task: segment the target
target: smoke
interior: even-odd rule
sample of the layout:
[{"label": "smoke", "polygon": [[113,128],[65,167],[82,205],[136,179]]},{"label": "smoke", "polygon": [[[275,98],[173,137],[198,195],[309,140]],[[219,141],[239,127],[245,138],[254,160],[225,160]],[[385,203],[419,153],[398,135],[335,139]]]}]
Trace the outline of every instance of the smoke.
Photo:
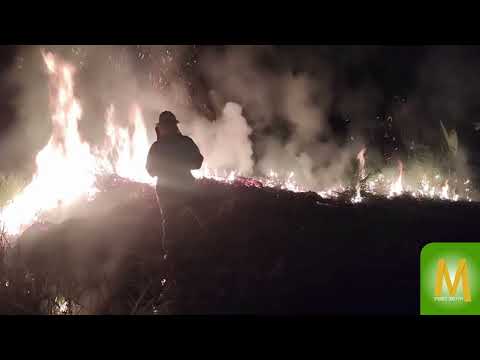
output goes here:
[{"label": "smoke", "polygon": [[284,141],[268,136],[264,137],[261,146],[261,156],[259,160],[259,170],[266,175],[271,170],[279,172],[285,176],[293,171],[297,182],[306,188],[315,189],[338,184],[349,162],[349,157],[353,154],[352,147],[346,146],[342,148],[335,143],[328,120],[328,116],[331,109],[332,99],[330,85],[327,79],[315,82],[305,74],[295,75],[288,74],[282,77],[282,105],[278,110],[287,123],[290,129],[290,134]]},{"label": "smoke", "polygon": [[321,57],[308,56],[303,58],[304,66],[297,69],[298,59],[292,62],[288,59],[279,57],[278,49],[268,46],[234,46],[206,51],[202,54],[200,70],[203,79],[214,92],[211,97],[214,109],[218,109],[221,97],[237,102],[244,107],[247,120],[252,129],[253,149],[255,160],[254,172],[260,175],[267,175],[272,171],[286,178],[293,172],[295,176],[295,181],[305,188],[316,189],[338,183],[350,164],[349,157],[357,151],[361,138],[355,143],[339,146],[334,138],[329,120],[334,102],[334,78],[336,71],[335,66],[329,61],[327,56]]},{"label": "smoke", "polygon": [[3,74],[3,80],[12,90],[13,96],[6,99],[14,111],[9,117],[2,119],[6,128],[0,135],[0,150],[2,154],[0,161],[0,168],[6,172],[14,171],[28,174],[33,171],[33,160],[36,153],[48,140],[51,130],[48,105],[48,78],[42,72],[34,69],[40,67],[42,63],[41,55],[38,49],[24,48],[19,50],[15,57],[11,68]]},{"label": "smoke", "polygon": [[430,48],[425,53],[415,70],[415,86],[409,94],[407,103],[398,110],[396,119],[401,126],[402,138],[405,147],[421,152],[424,157],[428,157],[424,164],[431,163],[432,168],[438,168],[440,162],[448,157],[448,146],[441,129],[440,120],[445,126],[448,131],[455,131],[458,135],[459,142],[457,155],[451,159],[450,168],[454,168],[457,175],[463,178],[478,177],[478,163],[475,163],[479,149],[478,135],[475,131],[473,124],[478,115],[478,99],[480,95],[480,88],[477,81],[480,71],[477,65],[478,61],[478,48],[472,47],[439,46]]},{"label": "smoke", "polygon": [[[349,158],[355,155],[362,144],[362,134],[355,135],[355,141],[339,144],[328,120],[336,106],[347,117],[362,121],[365,116],[370,116],[378,100],[362,89],[345,91],[340,98],[336,93],[339,70],[329,48],[319,48],[319,55],[299,56],[293,52],[292,58],[279,56],[279,49],[269,46],[237,46],[198,49],[194,46],[141,46],[131,47],[109,46],[21,47],[16,57],[22,61],[10,73],[9,78],[18,89],[15,104],[17,115],[13,122],[12,130],[5,134],[2,149],[10,154],[11,165],[28,164],[33,173],[33,156],[47,141],[51,130],[48,105],[48,82],[39,49],[51,50],[75,66],[75,89],[83,110],[82,120],[79,124],[81,136],[94,147],[103,145],[105,136],[105,112],[112,104],[115,108],[115,122],[121,126],[128,126],[132,107],[137,105],[142,109],[150,142],[155,139],[154,125],[160,112],[168,109],[177,114],[183,132],[192,137],[204,155],[206,165],[211,168],[237,171],[245,175],[267,175],[272,169],[285,177],[295,172],[295,180],[305,187],[313,189],[331,185],[342,177],[350,164]],[[375,53],[369,48],[367,58]]]},{"label": "smoke", "polygon": [[[480,89],[477,84],[478,67],[474,61],[468,59],[468,50],[430,49],[415,72],[412,88],[408,90],[408,101],[396,107],[391,104],[371,65],[380,57],[381,49],[374,47],[358,48],[338,47],[281,48],[270,46],[239,46],[198,48],[194,46],[57,46],[53,47],[22,47],[18,49],[13,66],[3,77],[4,83],[13,88],[16,95],[8,100],[17,112],[8,120],[8,130],[1,133],[0,150],[0,167],[3,171],[18,170],[34,173],[34,156],[47,142],[51,132],[48,81],[39,49],[51,50],[75,66],[75,91],[83,110],[79,133],[95,148],[105,142],[105,112],[113,104],[116,124],[128,127],[133,107],[138,106],[142,111],[149,143],[155,140],[154,126],[160,112],[166,110],[174,111],[180,123],[180,129],[197,143],[209,168],[228,171],[234,170],[243,175],[269,175],[272,170],[285,180],[294,174],[294,180],[306,190],[318,190],[348,182],[357,153],[367,145],[369,161],[377,157],[378,168],[382,166],[384,153],[374,137],[380,113],[392,116],[394,125],[401,130],[400,140],[406,148],[423,145],[434,154],[443,140],[438,121],[443,120],[449,130],[455,128],[459,132],[460,146],[454,166],[462,177],[469,174],[468,154],[462,141],[462,133],[473,122]],[[420,166],[406,166],[406,178],[419,178],[429,169],[434,177],[435,159],[428,159]],[[118,256],[112,255],[107,267],[113,269],[118,262]]]},{"label": "smoke", "polygon": [[196,141],[205,159],[205,163],[208,168],[228,171],[237,171],[243,175],[251,175],[253,168],[253,153],[252,144],[249,138],[253,130],[248,126],[246,119],[242,115],[242,110],[241,106],[235,103],[226,103],[220,116],[216,121],[211,122],[206,119],[201,117],[187,125],[181,125],[182,130]]},{"label": "smoke", "polygon": [[[297,182],[308,188],[315,189],[332,185],[342,180],[350,170],[352,160],[363,146],[368,145],[369,158],[385,156],[374,134],[379,114],[392,115],[394,126],[400,129],[399,139],[407,150],[413,143],[428,146],[434,153],[443,141],[439,126],[441,119],[449,129],[456,128],[462,141],[465,130],[472,122],[479,91],[475,81],[477,71],[474,60],[469,60],[469,49],[439,48],[428,49],[414,70],[410,89],[399,89],[400,95],[407,92],[407,101],[398,106],[391,103],[377,74],[370,70],[373,66],[388,74],[388,60],[382,58],[385,49],[378,47],[307,47],[240,46],[206,47],[186,46],[57,46],[53,47],[20,47],[16,55],[14,64],[5,79],[17,91],[12,103],[17,114],[10,122],[9,130],[2,133],[0,148],[2,152],[1,169],[28,167],[32,173],[34,155],[47,141],[51,130],[48,105],[48,81],[40,54],[40,48],[54,51],[76,67],[76,93],[82,104],[83,114],[79,127],[83,138],[94,146],[103,144],[105,134],[105,111],[113,104],[115,108],[115,122],[128,127],[132,107],[138,104],[143,113],[150,142],[155,140],[154,125],[160,112],[167,109],[176,113],[184,133],[192,137],[199,146],[208,167],[236,171],[246,175],[266,175],[272,170],[286,177],[293,171]],[[469,159],[461,140],[460,144],[464,163]],[[378,66],[383,60],[386,70]]]}]

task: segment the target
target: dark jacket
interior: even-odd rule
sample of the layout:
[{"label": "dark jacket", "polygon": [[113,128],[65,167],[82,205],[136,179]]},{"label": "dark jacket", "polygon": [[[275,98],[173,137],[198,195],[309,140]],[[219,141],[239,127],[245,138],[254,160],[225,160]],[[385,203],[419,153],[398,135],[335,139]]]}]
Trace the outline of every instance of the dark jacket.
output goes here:
[{"label": "dark jacket", "polygon": [[189,170],[198,169],[202,166],[203,158],[197,146],[192,139],[181,134],[173,134],[162,138],[153,143],[148,154],[146,167],[148,172],[151,176],[157,176],[157,187],[162,186],[181,189],[180,188],[191,185],[194,180]]}]

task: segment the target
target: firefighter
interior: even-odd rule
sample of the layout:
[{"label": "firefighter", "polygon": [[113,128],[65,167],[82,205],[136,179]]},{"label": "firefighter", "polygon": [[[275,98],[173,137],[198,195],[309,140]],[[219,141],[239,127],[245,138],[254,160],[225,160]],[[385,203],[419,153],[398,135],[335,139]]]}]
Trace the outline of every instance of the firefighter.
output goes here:
[{"label": "firefighter", "polygon": [[161,217],[161,229],[162,245],[165,256],[167,252],[166,233],[167,227],[170,233],[170,226],[177,212],[189,206],[195,195],[195,180],[191,174],[191,170],[200,168],[203,162],[203,158],[197,146],[190,137],[182,135],[178,127],[178,121],[173,113],[169,111],[165,111],[160,114],[158,122],[155,127],[157,139],[152,145],[148,154],[146,168],[149,174],[153,177],[157,177],[156,194],[156,198]]}]

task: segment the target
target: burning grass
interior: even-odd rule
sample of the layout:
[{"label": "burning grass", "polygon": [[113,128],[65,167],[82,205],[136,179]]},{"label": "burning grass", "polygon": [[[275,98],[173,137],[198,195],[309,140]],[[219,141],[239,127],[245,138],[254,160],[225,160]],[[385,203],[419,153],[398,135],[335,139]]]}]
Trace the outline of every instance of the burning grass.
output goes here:
[{"label": "burning grass", "polygon": [[[78,128],[82,115],[82,106],[80,100],[76,97],[74,80],[76,69],[51,53],[42,53],[50,83],[50,99],[52,131],[49,141],[35,156],[36,170],[29,184],[19,186],[14,177],[0,184],[0,200],[1,204],[0,221],[10,235],[19,235],[30,225],[53,213],[57,219],[61,211],[64,219],[68,218],[68,208],[96,197],[100,190],[96,181],[101,173],[115,174],[121,177],[146,184],[155,184],[155,179],[149,176],[145,168],[146,157],[150,143],[140,107],[136,104],[132,104],[128,127],[117,125],[114,103],[106,109],[105,120],[105,137],[102,146],[93,146],[83,139]],[[391,198],[406,193],[419,197],[450,199],[454,201],[462,197],[470,200],[470,186],[467,179],[446,179],[437,174],[434,179],[424,174],[421,179],[406,180],[410,173],[407,165],[399,161],[397,173],[392,176],[377,175],[372,176],[367,172],[366,147],[357,155],[358,167],[358,179],[350,201],[354,203],[362,202],[363,198],[362,193],[368,193],[369,197],[382,194]],[[344,193],[348,186],[338,184],[326,189],[320,189],[311,184],[312,188],[306,188],[297,182],[296,174],[292,171],[280,175],[273,169],[267,174],[260,174],[258,178],[243,178],[234,170],[220,174],[216,169],[209,169],[207,157],[204,166],[197,171],[192,171],[193,175],[199,179],[205,178],[233,184],[239,184],[251,187],[267,187],[290,190],[296,192],[315,191],[323,198],[335,198],[338,193]],[[457,194],[457,187],[464,184],[465,194]],[[14,194],[13,199],[5,203]]]},{"label": "burning grass", "polygon": [[[229,184],[206,179],[199,181],[200,191],[192,213],[185,212],[175,220],[168,260],[164,261],[155,225],[159,220],[154,204],[153,189],[147,185],[109,176],[99,180],[100,191],[95,200],[85,203],[89,216],[74,217],[59,224],[34,224],[9,250],[2,250],[2,265],[0,295],[0,312],[30,314],[159,314],[218,313],[417,313],[418,260],[421,247],[430,241],[476,241],[480,232],[476,225],[480,210],[477,203],[436,200],[421,200],[405,195],[391,200],[374,194],[362,193],[363,201],[359,204],[350,203],[356,189],[341,193],[335,198],[325,199],[314,193],[298,193],[267,187],[246,186],[240,181]],[[106,207],[112,200],[116,201],[114,206]],[[125,194],[120,202],[119,194]]]},{"label": "burning grass", "polygon": [[[416,313],[415,272],[420,246],[429,241],[476,240],[479,204],[469,202],[471,194],[469,180],[423,175],[421,179],[409,179],[410,172],[407,164],[400,162],[392,174],[368,173],[365,148],[358,155],[358,177],[351,186],[338,185],[322,190],[309,191],[296,182],[295,172],[279,175],[272,169],[268,175],[248,179],[233,171],[222,174],[205,166],[193,173],[199,184],[198,195],[191,208],[175,217],[170,243],[171,254],[164,262],[157,230],[160,219],[154,200],[154,179],[146,174],[145,163],[149,143],[140,107],[134,105],[128,128],[115,124],[115,106],[110,106],[106,111],[105,143],[99,148],[92,147],[82,139],[78,130],[83,108],[74,93],[74,68],[49,53],[43,56],[51,82],[52,134],[47,144],[36,156],[37,169],[30,183],[25,185],[12,178],[4,178],[0,184],[2,233],[1,237],[0,312],[37,314],[118,313],[137,314],[141,313],[284,312],[387,311]],[[399,293],[395,289],[404,291],[404,302],[387,296]],[[377,279],[372,284],[364,279]]]}]

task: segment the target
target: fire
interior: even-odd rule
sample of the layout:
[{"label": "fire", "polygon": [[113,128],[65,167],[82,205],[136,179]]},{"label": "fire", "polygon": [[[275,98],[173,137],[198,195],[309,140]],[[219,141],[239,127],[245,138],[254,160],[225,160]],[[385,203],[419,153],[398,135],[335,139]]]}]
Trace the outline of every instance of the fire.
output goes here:
[{"label": "fire", "polygon": [[357,159],[359,163],[359,170],[360,168],[359,175],[361,180],[363,180],[366,176],[365,158],[365,154],[367,149],[365,147],[358,153],[357,158]]},{"label": "fire", "polygon": [[403,175],[403,164],[401,160],[399,160],[398,163],[398,176],[397,180],[393,183],[390,190],[389,197],[398,196],[402,194],[404,190],[403,189],[402,179]]},{"label": "fire", "polygon": [[[51,120],[53,129],[49,141],[36,157],[36,171],[31,182],[0,211],[0,221],[8,235],[17,235],[45,214],[61,211],[83,200],[90,200],[97,193],[96,183],[97,175],[103,173],[113,173],[127,179],[153,185],[156,179],[150,177],[145,168],[146,159],[150,144],[140,106],[134,104],[129,118],[129,126],[123,127],[117,124],[114,104],[109,105],[105,115],[105,141],[101,147],[93,149],[81,138],[78,125],[82,117],[82,107],[74,92],[74,80],[75,68],[63,62],[50,53],[42,54],[50,80],[51,95],[50,100],[52,111]],[[371,178],[366,184],[365,192],[386,196],[390,198],[406,192],[415,197],[438,198],[452,200],[457,200],[460,196],[450,189],[448,179],[440,186],[440,175],[430,182],[425,174],[420,183],[409,188],[404,182],[404,170],[403,163],[399,161],[397,178],[388,180],[383,174]],[[229,184],[239,181],[246,186],[263,186],[298,192],[310,191],[298,183],[295,172],[280,174],[272,169],[267,176],[244,179],[236,170],[222,171],[208,167],[208,158],[201,169],[191,172],[195,178],[208,178]],[[360,191],[361,181],[366,181],[366,163],[365,158],[366,148],[363,148],[357,156],[359,167],[358,179],[354,196],[350,201],[357,203],[363,200]],[[349,188],[338,184],[328,189],[317,190],[317,194],[323,198],[334,198]],[[466,186],[465,191],[468,201],[470,188]],[[462,185],[468,186],[471,181],[467,179]]]},{"label": "fire", "polygon": [[53,129],[51,137],[47,144],[36,156],[36,171],[30,184],[1,211],[0,217],[7,233],[13,235],[19,234],[29,225],[38,220],[39,216],[52,210],[65,209],[82,199],[90,199],[97,191],[95,184],[97,173],[107,171],[132,180],[152,184],[155,180],[149,176],[144,167],[149,146],[147,133],[141,111],[138,106],[134,106],[130,120],[133,130],[132,135],[127,128],[114,126],[114,105],[109,106],[106,115],[106,135],[107,139],[103,148],[92,151],[89,145],[81,139],[78,126],[82,113],[81,105],[74,93],[73,67],[60,61],[50,52],[43,56],[50,78],[52,114],[51,118]]},{"label": "fire", "polygon": [[362,201],[361,190],[361,181],[363,181],[366,177],[365,154],[367,149],[365,147],[361,149],[357,156],[357,158],[359,166],[359,175],[356,186],[356,195],[351,199],[352,203],[358,203]]},{"label": "fire", "polygon": [[197,179],[201,179],[203,178],[210,179],[223,182],[232,183],[236,180],[237,176],[237,172],[233,170],[229,172],[226,171],[220,172],[216,169],[212,169],[206,164],[204,164],[201,169],[191,171],[192,175]]},{"label": "fire", "polygon": [[83,197],[94,193],[95,171],[95,159],[90,150],[89,145],[81,140],[78,130],[78,123],[82,114],[81,106],[75,97],[73,91],[73,70],[70,66],[57,62],[53,55],[45,54],[44,59],[51,77],[51,102],[53,113],[51,118],[53,127],[52,134],[47,144],[36,156],[36,164],[37,170],[31,182],[2,212],[1,217],[6,228],[7,233],[16,234],[22,231],[23,227],[36,219],[41,212],[51,210],[60,206],[68,206]]},{"label": "fire", "polygon": [[449,197],[449,187],[448,178],[445,182],[444,186],[442,188],[440,197],[442,198],[440,199],[448,199]]},{"label": "fire", "polygon": [[128,128],[119,127],[115,125],[115,109],[113,104],[107,109],[106,116],[106,124],[105,129],[107,138],[103,149],[99,150],[99,162],[104,163],[103,167],[108,171],[117,174],[122,177],[136,181],[153,184],[156,181],[148,173],[145,168],[146,155],[149,148],[149,142],[146,129],[140,108],[136,104],[133,108],[132,116],[130,118],[130,122],[133,128],[133,135],[129,134]]}]

